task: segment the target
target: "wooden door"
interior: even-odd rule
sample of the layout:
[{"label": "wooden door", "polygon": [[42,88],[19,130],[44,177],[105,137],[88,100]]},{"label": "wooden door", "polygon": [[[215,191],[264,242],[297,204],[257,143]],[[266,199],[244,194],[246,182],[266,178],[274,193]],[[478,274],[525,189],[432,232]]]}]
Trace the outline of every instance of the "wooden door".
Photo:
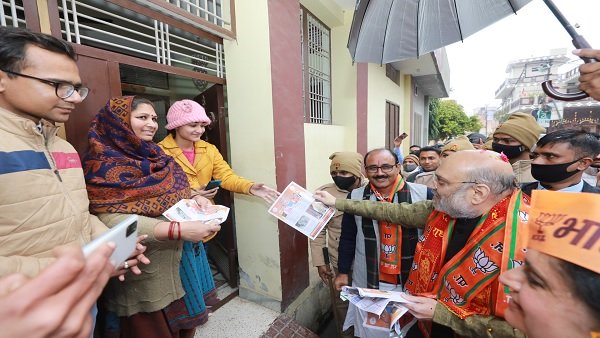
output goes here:
[{"label": "wooden door", "polygon": [[[233,219],[234,215],[233,204],[233,194],[226,190],[220,189],[214,200],[216,204],[227,206],[231,209],[227,221],[222,224],[221,230],[215,238],[208,242],[206,246],[208,255],[227,280],[231,287],[236,287],[238,284],[238,269],[236,235]],[[223,85],[216,84],[194,98],[194,100],[203,106],[212,122],[203,135],[203,139],[216,146],[225,160],[229,162],[227,142],[227,113],[224,106],[224,102]]]},{"label": "wooden door", "polygon": [[66,138],[75,147],[81,158],[88,149],[88,142],[87,135],[91,122],[100,109],[107,103],[110,98],[121,95],[121,89],[119,67],[117,62],[101,59],[87,55],[78,54],[77,64],[79,68],[81,78],[83,84],[90,88],[90,92],[84,101],[77,105],[65,125]]}]

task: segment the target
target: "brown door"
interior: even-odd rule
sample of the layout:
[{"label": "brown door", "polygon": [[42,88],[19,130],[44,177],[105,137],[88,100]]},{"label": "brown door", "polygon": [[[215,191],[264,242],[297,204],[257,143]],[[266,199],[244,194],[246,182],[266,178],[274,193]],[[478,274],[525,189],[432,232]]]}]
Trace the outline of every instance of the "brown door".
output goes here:
[{"label": "brown door", "polygon": [[112,97],[121,95],[121,89],[119,67],[117,62],[100,59],[86,55],[79,54],[77,62],[83,84],[90,88],[90,92],[85,100],[76,107],[69,119],[65,124],[66,139],[75,147],[81,158],[88,149],[88,143],[87,136],[90,124],[93,119],[98,112],[107,102]]},{"label": "brown door", "polygon": [[[227,221],[222,224],[221,230],[216,237],[207,243],[206,247],[208,255],[215,264],[217,268],[224,276],[228,280],[230,287],[236,287],[238,283],[237,256],[236,236],[233,219],[234,215],[232,193],[224,189],[220,189],[214,200],[216,204],[227,206],[231,209]],[[194,98],[194,100],[202,105],[213,122],[205,132],[203,136],[204,139],[217,147],[224,159],[229,162],[227,143],[227,114],[224,105],[223,85],[216,84]]]}]

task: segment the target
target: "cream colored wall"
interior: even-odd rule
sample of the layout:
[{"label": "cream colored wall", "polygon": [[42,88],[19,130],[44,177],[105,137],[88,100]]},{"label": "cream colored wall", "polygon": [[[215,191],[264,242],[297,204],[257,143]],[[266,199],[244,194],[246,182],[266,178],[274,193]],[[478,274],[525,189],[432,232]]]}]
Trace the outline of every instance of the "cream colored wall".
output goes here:
[{"label": "cream colored wall", "polygon": [[356,65],[353,65],[351,57],[347,47],[347,41],[353,14],[352,11],[344,11],[344,25],[331,28],[332,91],[332,116],[334,125],[343,126],[347,129],[345,144],[346,150],[352,151],[356,150],[357,141],[356,137],[357,121],[356,99],[357,85]]},{"label": "cream colored wall", "polygon": [[306,186],[308,190],[313,191],[323,184],[332,183],[332,180],[329,171],[330,162],[329,157],[333,152],[340,151],[356,151],[356,147],[347,147],[344,142],[348,129],[342,126],[311,124],[306,123],[304,128],[306,141],[305,142],[306,166]]},{"label": "cream colored wall", "polygon": [[[408,113],[404,102],[406,101],[403,90],[406,88],[402,80],[399,85],[386,77],[385,66],[373,64],[369,64],[368,73],[368,122],[367,149],[369,150],[385,146],[386,101],[389,101],[400,106],[401,110],[401,116]],[[402,117],[400,118],[400,130],[409,129]]]},{"label": "cream colored wall", "polygon": [[352,16],[352,11],[342,11],[338,8],[338,12],[332,13],[328,1],[318,1],[319,5],[325,8],[318,12],[314,12],[311,10],[319,10],[320,6],[310,6],[314,1],[302,1],[303,5],[321,20],[330,25],[331,47],[332,114],[333,125],[305,124],[306,181],[308,190],[312,190],[326,183],[331,183],[331,178],[329,174],[330,155],[337,151],[356,151],[356,67],[353,63],[346,45]]},{"label": "cream colored wall", "polygon": [[330,0],[300,0],[299,2],[301,6],[305,7],[309,11],[315,15],[321,21],[330,28],[336,27],[344,24],[344,13],[338,5],[334,1]]},{"label": "cream colored wall", "polygon": [[[410,134],[412,125],[411,122],[411,100],[413,99],[412,92],[412,78],[410,75],[400,74],[400,80],[403,85],[403,89],[402,94],[403,100],[401,106],[400,104],[401,114],[400,119],[401,123],[400,128],[400,133],[405,132],[408,134]],[[411,144],[410,139],[411,139],[410,135],[409,136],[402,144],[403,155],[407,155],[409,152],[409,148]]]},{"label": "cream colored wall", "polygon": [[[227,93],[229,120],[229,133],[231,152],[231,164],[238,174],[274,187],[276,183],[274,150],[272,93],[267,0],[255,0],[251,1],[236,1],[237,41],[224,41],[227,70]],[[279,310],[278,302],[282,300],[277,220],[267,213],[267,205],[259,198],[235,194],[235,215],[240,273],[240,296],[254,300],[268,307]]]}]

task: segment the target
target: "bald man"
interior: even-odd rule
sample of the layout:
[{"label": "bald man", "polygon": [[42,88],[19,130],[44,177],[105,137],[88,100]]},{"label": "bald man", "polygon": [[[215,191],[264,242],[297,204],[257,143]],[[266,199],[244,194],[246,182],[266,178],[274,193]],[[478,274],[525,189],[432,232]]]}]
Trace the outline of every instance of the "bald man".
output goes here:
[{"label": "bald man", "polygon": [[[405,289],[414,296],[405,296],[411,303],[407,304],[411,314],[422,322],[410,330],[408,337],[422,337],[428,334],[432,337],[452,337],[456,335],[478,337],[491,332],[502,337],[523,336],[520,332],[513,330],[502,318],[508,297],[498,283],[499,273],[523,263],[523,251],[518,240],[522,235],[513,215],[519,215],[518,210],[524,213],[528,203],[527,196],[516,189],[515,178],[511,165],[494,152],[478,150],[464,150],[445,159],[435,173],[434,200],[408,204],[373,203],[368,201],[336,200],[321,192],[315,194],[316,198],[345,212],[415,227],[424,227],[424,235],[417,246],[412,268]],[[432,319],[433,325],[425,324]],[[508,252],[502,257],[505,247]]]}]

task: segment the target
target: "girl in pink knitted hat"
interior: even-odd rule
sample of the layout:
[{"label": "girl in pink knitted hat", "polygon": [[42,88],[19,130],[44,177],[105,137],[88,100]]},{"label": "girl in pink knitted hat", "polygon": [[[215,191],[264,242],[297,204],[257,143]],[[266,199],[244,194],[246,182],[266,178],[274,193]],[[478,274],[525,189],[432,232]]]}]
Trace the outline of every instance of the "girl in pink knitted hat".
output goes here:
[{"label": "girl in pink knitted hat", "polygon": [[[212,179],[221,180],[221,187],[232,192],[258,196],[272,204],[279,195],[277,191],[260,183],[256,183],[235,174],[229,165],[223,158],[218,149],[213,145],[201,139],[207,127],[211,122],[202,106],[194,101],[185,99],[175,102],[168,111],[166,128],[170,131],[169,135],[158,144],[169,155],[174,157],[185,173],[192,189],[192,194],[212,199],[217,193],[219,188],[205,189],[208,182]],[[212,275],[207,261],[201,261],[194,264],[196,272],[201,274],[205,282],[202,286],[205,301],[208,306],[214,305],[219,301],[216,295],[216,291]],[[200,255],[199,259],[207,260],[205,255]],[[203,243],[193,244],[201,247]]]},{"label": "girl in pink knitted hat", "polygon": [[172,132],[158,144],[169,155],[175,158],[186,174],[194,194],[201,195],[207,198],[214,198],[219,188],[204,190],[210,179],[221,180],[221,187],[232,192],[239,193],[261,197],[270,204],[278,197],[279,193],[275,190],[260,183],[256,183],[236,175],[215,146],[201,139],[205,129],[211,122],[202,106],[194,101],[186,99],[175,102],[168,111],[166,128]]}]

